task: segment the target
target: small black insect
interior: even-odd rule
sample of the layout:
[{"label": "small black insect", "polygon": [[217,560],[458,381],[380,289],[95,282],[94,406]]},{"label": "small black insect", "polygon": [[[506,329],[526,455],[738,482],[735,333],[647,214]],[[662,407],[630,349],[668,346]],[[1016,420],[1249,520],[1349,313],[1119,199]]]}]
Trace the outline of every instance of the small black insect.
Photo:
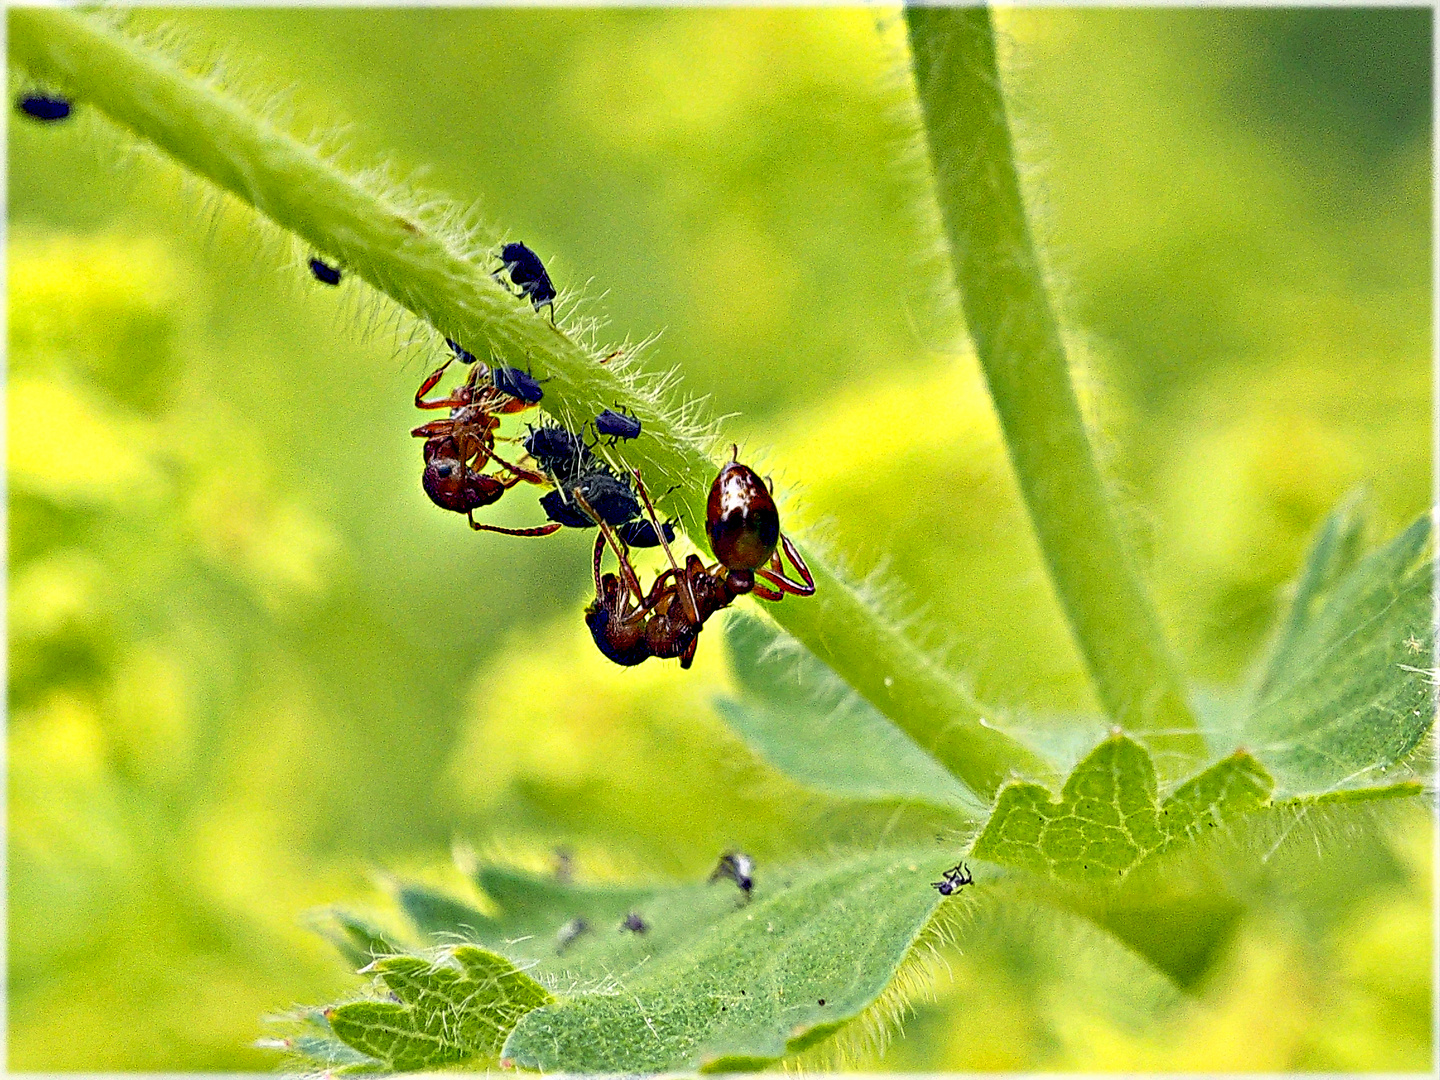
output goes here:
[{"label": "small black insect", "polygon": [[562,884],[570,884],[573,880],[573,854],[568,848],[560,847],[555,849],[554,856],[554,876],[556,881]]},{"label": "small black insect", "polygon": [[498,278],[501,273],[508,271],[511,282],[519,291],[519,295],[529,298],[537,313],[540,307],[549,305],[552,324],[554,320],[554,302],[556,291],[539,257],[523,243],[513,242],[504,245],[500,255],[503,266],[492,274]]},{"label": "small black insect", "polygon": [[23,114],[38,122],[53,123],[68,118],[72,110],[71,102],[63,98],[46,95],[34,94],[21,97],[16,103],[17,109]]},{"label": "small black insect", "polygon": [[740,852],[727,852],[721,856],[717,866],[708,879],[711,884],[724,877],[734,881],[748,899],[753,888],[753,878],[754,862],[748,855]]},{"label": "small black insect", "polygon": [[538,428],[532,427],[523,442],[524,450],[561,486],[575,482],[580,476],[596,467],[595,460],[589,448],[578,435],[559,425],[547,424]]},{"label": "small black insect", "polygon": [[595,418],[594,425],[597,435],[610,438],[612,446],[618,440],[627,440],[635,438],[641,433],[641,422],[632,414],[605,409]]},{"label": "small black insect", "polygon": [[944,872],[941,881],[930,883],[943,896],[949,896],[959,891],[962,887],[973,883],[973,879],[967,866],[962,862]]},{"label": "small black insect", "polygon": [[[639,548],[650,548],[660,546],[660,541],[653,524],[644,517],[617,527],[617,535],[628,547]],[[666,543],[673,542],[675,538],[674,521],[662,522],[662,529]]]},{"label": "small black insect", "polygon": [[645,934],[648,930],[648,924],[646,924],[639,914],[632,912],[627,915],[620,928],[622,932],[627,930],[637,934]]},{"label": "small black insect", "polygon": [[318,257],[310,257],[309,262],[309,268],[315,279],[325,284],[333,286],[338,285],[341,279],[341,272],[339,268],[331,266]]},{"label": "small black insect", "polygon": [[537,403],[543,398],[543,392],[539,382],[529,372],[513,367],[497,366],[492,368],[491,376],[494,386],[503,393],[531,404]]},{"label": "small black insect", "polygon": [[475,363],[477,358],[471,353],[460,346],[457,342],[450,338],[446,338],[445,342],[455,355],[460,362],[467,365]]},{"label": "small black insect", "polygon": [[596,527],[594,522],[575,503],[566,501],[563,493],[559,490],[554,490],[547,493],[539,499],[540,505],[545,512],[548,519],[565,527],[581,529]]},{"label": "small black insect", "polygon": [[582,917],[577,916],[571,919],[561,927],[557,934],[557,953],[563,953],[573,942],[590,928],[588,922]]},{"label": "small black insect", "polygon": [[562,490],[551,491],[539,500],[549,519],[569,527],[582,528],[594,527],[594,523],[584,511],[575,497],[576,490],[599,518],[614,527],[621,527],[640,517],[640,506],[633,492],[628,485],[603,468],[597,468],[567,482]]}]

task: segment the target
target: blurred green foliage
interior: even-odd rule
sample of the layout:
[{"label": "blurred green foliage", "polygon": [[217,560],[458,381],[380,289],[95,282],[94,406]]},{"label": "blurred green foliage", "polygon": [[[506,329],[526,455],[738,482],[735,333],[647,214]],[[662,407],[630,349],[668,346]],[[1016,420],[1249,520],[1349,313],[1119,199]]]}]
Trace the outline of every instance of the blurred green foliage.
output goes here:
[{"label": "blurred green foliage", "polygon": [[[366,870],[434,868],[456,838],[542,863],[553,844],[570,845],[585,875],[697,876],[730,844],[764,858],[932,830],[920,809],[838,810],[767,769],[714,715],[709,702],[730,686],[717,633],[688,674],[660,665],[624,672],[598,657],[578,617],[588,583],[585,537],[478,537],[422,498],[410,398],[429,358],[407,354],[354,282],[329,291],[308,279],[304,257],[85,114],[61,126],[9,125],[9,1067],[16,1069],[268,1069],[254,1017],[289,1001],[334,998],[354,984],[299,918],[310,906],[367,893]],[[1058,714],[1093,704],[1034,547],[940,261],[908,101],[902,29],[892,11],[192,10],[139,16],[221,48],[248,87],[292,86],[297,125],[349,119],[347,159],[413,170],[536,248],[562,286],[584,283],[618,336],[666,330],[650,363],[677,366],[791,492],[797,519],[819,523],[861,569],[884,557],[984,700]],[[1028,190],[1122,511],[1191,676],[1220,695],[1243,678],[1314,527],[1345,491],[1364,481],[1389,527],[1409,521],[1430,499],[1430,13],[1426,11],[1035,11],[998,15]],[[1315,858],[1303,829],[1281,846],[1209,972],[1160,1030],[1136,1027],[1131,1001],[1160,994],[1112,942],[1046,911],[992,913],[889,1053],[859,1060],[881,1068],[1423,1069],[1430,1060],[1429,823],[1421,812],[1379,812],[1343,866]],[[533,524],[538,509],[512,495],[495,520]]]}]

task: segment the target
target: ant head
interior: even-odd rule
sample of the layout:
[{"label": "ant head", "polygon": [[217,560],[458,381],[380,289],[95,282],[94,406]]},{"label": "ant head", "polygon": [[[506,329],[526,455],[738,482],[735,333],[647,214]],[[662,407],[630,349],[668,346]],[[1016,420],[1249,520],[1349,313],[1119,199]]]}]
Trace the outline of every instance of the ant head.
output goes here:
[{"label": "ant head", "polygon": [[441,436],[427,440],[424,447],[425,468],[422,477],[422,486],[428,497],[439,507],[459,513],[465,513],[496,501],[504,491],[503,485],[493,477],[478,474],[466,467],[454,438],[450,436]]}]

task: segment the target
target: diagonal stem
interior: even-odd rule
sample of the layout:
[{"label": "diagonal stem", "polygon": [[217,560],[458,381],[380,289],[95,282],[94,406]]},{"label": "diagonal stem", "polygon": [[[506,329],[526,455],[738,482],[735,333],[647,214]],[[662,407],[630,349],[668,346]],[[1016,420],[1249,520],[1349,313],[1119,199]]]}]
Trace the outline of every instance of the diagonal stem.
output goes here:
[{"label": "diagonal stem", "polygon": [[[648,436],[627,452],[652,472],[678,482],[667,502],[690,524],[690,535],[702,535],[708,489],[716,469],[706,441],[686,432],[656,395],[641,392],[565,333],[508,294],[489,274],[406,208],[376,193],[295,139],[125,35],[95,18],[62,9],[26,8],[9,11],[8,44],[11,61],[55,83],[321,251],[448,337],[511,357],[527,357],[538,375],[547,376],[546,406],[560,416],[594,416],[618,403],[639,417]],[[773,618],[976,791],[988,797],[1013,773],[1045,777],[1053,772],[1041,759],[985,722],[984,711],[960,681],[917,646],[882,609],[813,550],[805,551],[818,591],[805,601],[765,605]]]}]

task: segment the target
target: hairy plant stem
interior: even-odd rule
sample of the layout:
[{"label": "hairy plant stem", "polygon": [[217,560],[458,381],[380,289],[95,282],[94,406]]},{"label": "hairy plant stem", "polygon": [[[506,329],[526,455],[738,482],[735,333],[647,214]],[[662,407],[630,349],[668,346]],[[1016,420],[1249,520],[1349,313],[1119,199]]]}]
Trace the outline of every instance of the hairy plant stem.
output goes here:
[{"label": "hairy plant stem", "polygon": [[1157,751],[1157,763],[1176,776],[1205,752],[1154,606],[1128,560],[1092,452],[1025,215],[997,67],[990,14],[986,7],[953,8],[907,7],[906,12],[915,74],[939,201],[966,318],[997,410],[1012,462],[1057,593],[1107,714]]},{"label": "hairy plant stem", "polygon": [[[703,441],[681,432],[659,400],[636,390],[565,333],[505,291],[490,274],[404,208],[392,204],[303,144],[111,26],[73,11],[35,8],[9,12],[9,53],[13,62],[65,89],[302,239],[444,334],[482,356],[485,348],[546,376],[545,408],[561,418],[590,417],[619,403],[639,416],[647,435],[626,453],[658,489],[678,484],[660,503],[680,513],[692,538],[703,536],[706,494],[716,468]],[[817,596],[763,606],[773,618],[969,785],[987,798],[1012,773],[1045,778],[1052,770],[1027,749],[985,723],[980,707],[965,689],[857,589],[809,551]]]}]

